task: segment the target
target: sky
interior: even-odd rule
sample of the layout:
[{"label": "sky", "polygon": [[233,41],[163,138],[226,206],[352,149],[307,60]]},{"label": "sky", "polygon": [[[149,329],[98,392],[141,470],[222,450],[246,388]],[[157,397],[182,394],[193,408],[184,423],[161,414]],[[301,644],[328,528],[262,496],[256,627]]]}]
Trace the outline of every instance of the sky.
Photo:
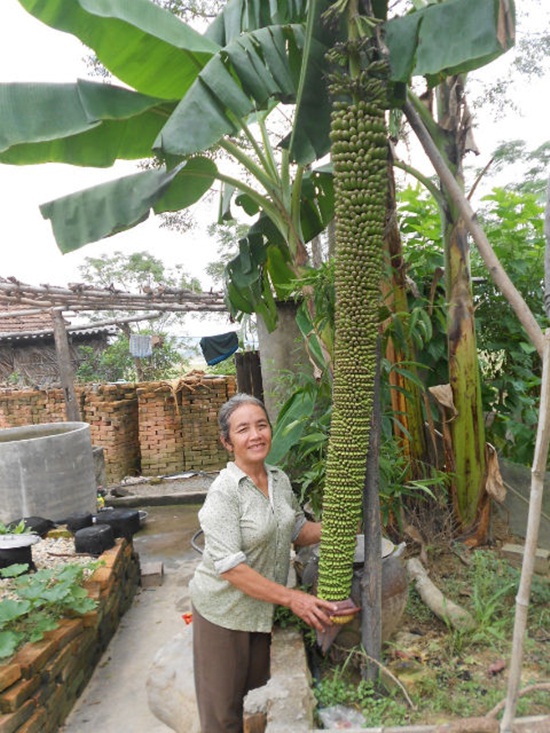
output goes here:
[{"label": "sky", "polygon": [[[204,272],[205,266],[216,257],[216,246],[203,231],[211,213],[203,210],[199,229],[183,236],[159,228],[160,218],[151,216],[146,223],[102,242],[88,245],[78,251],[62,255],[58,249],[49,224],[40,214],[38,206],[57,197],[136,171],[132,162],[123,162],[109,169],[86,169],[60,164],[29,166],[0,165],[0,235],[2,244],[0,276],[14,276],[23,282],[34,285],[46,283],[60,285],[82,280],[77,268],[87,256],[96,257],[114,250],[129,252],[146,250],[169,265],[181,262],[188,273],[198,278],[206,290],[213,284]],[[0,0],[0,82],[27,81],[70,82],[88,75],[83,58],[86,50],[75,37],[50,28],[27,13],[16,0]],[[213,221],[217,212],[211,212]]]},{"label": "sky", "polygon": [[[181,262],[186,272],[198,279],[206,291],[214,285],[205,272],[206,265],[217,258],[217,245],[206,233],[206,224],[215,219],[217,212],[203,206],[199,218],[199,227],[186,234],[180,235],[159,227],[160,218],[153,215],[143,224],[101,242],[90,244],[74,252],[62,254],[56,244],[49,222],[41,217],[39,205],[58,197],[136,171],[133,162],[122,162],[109,169],[83,169],[73,166],[58,164],[27,166],[0,165],[0,277],[14,276],[23,283],[34,285],[48,284],[63,287],[72,282],[83,282],[78,268],[86,257],[99,257],[118,250],[128,254],[138,251],[147,251],[164,262],[167,267]],[[87,49],[73,36],[50,28],[26,12],[16,0],[0,0],[0,82],[29,81],[70,82],[88,75],[83,58]],[[209,316],[205,319],[191,316],[186,319],[186,329],[189,335],[210,335],[234,329],[225,316]]]},{"label": "sky", "polygon": [[[0,231],[1,245],[0,276],[14,276],[23,282],[35,285],[46,283],[62,286],[82,279],[77,268],[87,256],[97,257],[115,250],[126,252],[146,250],[163,260],[168,266],[180,261],[188,273],[198,278],[207,290],[212,284],[204,272],[205,266],[216,257],[216,245],[205,233],[205,221],[214,221],[215,213],[202,206],[201,227],[185,235],[179,235],[159,228],[159,219],[153,216],[144,224],[102,242],[89,245],[76,252],[62,255],[58,249],[48,222],[41,217],[39,205],[60,196],[133,171],[132,163],[121,163],[111,169],[81,169],[66,165],[16,166],[0,165]],[[23,9],[17,0],[0,0],[0,82],[21,81],[72,81],[87,75],[83,57],[85,50],[78,40],[72,36],[49,28],[35,19]],[[522,99],[522,113],[506,121],[482,126],[475,136],[481,152],[477,165],[482,166],[498,141],[523,137],[537,144],[548,138],[547,121],[541,111],[540,100],[547,97],[547,80],[542,80],[530,88]],[[507,70],[507,54],[491,66],[491,73]],[[544,0],[534,0],[537,5]]]}]

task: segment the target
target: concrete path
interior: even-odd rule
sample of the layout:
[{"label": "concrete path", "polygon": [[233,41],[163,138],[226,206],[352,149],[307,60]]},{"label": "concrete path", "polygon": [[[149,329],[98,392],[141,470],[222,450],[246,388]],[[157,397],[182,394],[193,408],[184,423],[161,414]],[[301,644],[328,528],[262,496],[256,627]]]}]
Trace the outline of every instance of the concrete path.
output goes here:
[{"label": "concrete path", "polygon": [[183,622],[177,608],[183,595],[177,572],[171,571],[166,576],[162,587],[140,591],[132,607],[123,618],[116,634],[97,667],[91,680],[76,704],[61,730],[67,733],[120,733],[125,730],[134,733],[165,733],[172,731],[151,713],[149,708],[146,690],[146,681],[156,651],[181,631]]},{"label": "concrete path", "polygon": [[195,515],[200,505],[158,506],[142,506],[149,513],[143,530],[134,536],[134,547],[139,554],[141,564],[162,562],[164,572],[162,585],[139,589],[132,606],[122,619],[118,629],[82,695],[78,700],[61,730],[65,733],[120,733],[127,730],[133,733],[169,733],[170,729],[152,714],[148,704],[146,685],[152,662],[158,650],[184,629],[182,614],[190,610],[187,585],[200,555],[191,548],[191,538],[199,526]]}]

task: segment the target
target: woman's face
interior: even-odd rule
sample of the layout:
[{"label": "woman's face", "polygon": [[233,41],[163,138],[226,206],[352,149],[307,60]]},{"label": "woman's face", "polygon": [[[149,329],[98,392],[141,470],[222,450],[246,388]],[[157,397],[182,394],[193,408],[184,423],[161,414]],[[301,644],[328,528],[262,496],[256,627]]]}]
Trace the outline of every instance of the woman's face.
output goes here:
[{"label": "woman's face", "polygon": [[271,430],[267,416],[262,408],[252,403],[245,403],[234,410],[229,419],[229,440],[222,438],[222,442],[225,448],[233,452],[236,463],[263,463],[269,452],[271,445]]}]

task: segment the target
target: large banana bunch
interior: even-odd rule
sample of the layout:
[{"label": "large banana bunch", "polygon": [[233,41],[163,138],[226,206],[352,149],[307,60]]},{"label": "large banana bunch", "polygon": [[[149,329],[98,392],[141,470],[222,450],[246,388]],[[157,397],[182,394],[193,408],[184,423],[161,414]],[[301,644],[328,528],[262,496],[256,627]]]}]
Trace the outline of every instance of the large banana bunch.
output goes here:
[{"label": "large banana bunch", "polygon": [[380,62],[375,62],[374,69],[364,71],[355,81],[350,101],[334,101],[331,125],[332,155],[334,176],[336,225],[335,283],[336,291],[333,410],[327,461],[323,508],[323,526],[320,550],[318,593],[323,598],[336,601],[347,599],[350,594],[356,536],[361,524],[362,504],[374,387],[386,208],[388,151],[385,117],[385,85]]}]

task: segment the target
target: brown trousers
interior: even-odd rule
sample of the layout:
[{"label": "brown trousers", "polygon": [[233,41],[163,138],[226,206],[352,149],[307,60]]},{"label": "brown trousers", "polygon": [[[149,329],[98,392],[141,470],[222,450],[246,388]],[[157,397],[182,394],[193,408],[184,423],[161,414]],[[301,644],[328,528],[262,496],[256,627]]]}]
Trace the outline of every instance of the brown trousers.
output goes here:
[{"label": "brown trousers", "polygon": [[263,686],[269,680],[271,634],[230,630],[211,623],[193,609],[193,644],[195,687],[202,733],[243,733],[243,700],[249,690]]}]

